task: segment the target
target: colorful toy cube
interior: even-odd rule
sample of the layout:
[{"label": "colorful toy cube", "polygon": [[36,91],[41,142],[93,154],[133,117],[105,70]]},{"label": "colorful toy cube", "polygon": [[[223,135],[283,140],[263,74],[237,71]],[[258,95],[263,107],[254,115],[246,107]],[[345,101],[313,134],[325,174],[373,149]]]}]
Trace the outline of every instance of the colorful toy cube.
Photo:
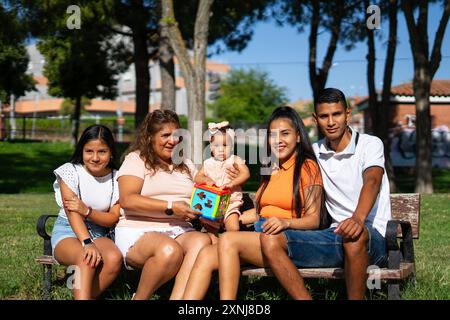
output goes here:
[{"label": "colorful toy cube", "polygon": [[190,200],[190,204],[191,208],[197,211],[201,212],[201,217],[211,220],[219,220],[223,219],[225,213],[228,207],[230,196],[231,193],[229,189],[222,189],[216,186],[209,186],[205,184],[195,184],[193,192]]}]

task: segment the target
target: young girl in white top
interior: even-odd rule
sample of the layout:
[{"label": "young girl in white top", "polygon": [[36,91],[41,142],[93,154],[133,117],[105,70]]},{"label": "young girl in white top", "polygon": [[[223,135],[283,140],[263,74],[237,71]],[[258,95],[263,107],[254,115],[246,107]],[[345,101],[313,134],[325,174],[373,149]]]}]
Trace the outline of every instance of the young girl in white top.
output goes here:
[{"label": "young girl in white top", "polygon": [[112,240],[107,237],[110,228],[116,224],[120,216],[118,200],[119,196],[114,165],[115,151],[113,135],[107,127],[102,125],[94,125],[85,129],[80,138],[70,162],[64,164],[55,170],[56,179],[54,183],[55,197],[60,210],[52,232],[51,241],[54,258],[60,263],[67,266],[76,265],[75,279],[73,294],[75,299],[90,299],[98,297],[113,281],[121,269],[122,257],[120,252]]},{"label": "young girl in white top", "polygon": [[[222,188],[228,188],[232,191],[228,208],[224,216],[224,225],[226,231],[239,231],[239,224],[240,208],[242,204],[242,186],[250,177],[249,169],[245,164],[246,161],[237,156],[232,154],[234,138],[234,131],[229,125],[228,120],[220,123],[209,123],[208,127],[210,135],[210,145],[212,157],[205,160],[202,167],[195,177],[195,183],[205,183],[209,185],[215,185]],[[231,180],[225,169],[235,166],[239,171],[239,175],[235,178]]]}]

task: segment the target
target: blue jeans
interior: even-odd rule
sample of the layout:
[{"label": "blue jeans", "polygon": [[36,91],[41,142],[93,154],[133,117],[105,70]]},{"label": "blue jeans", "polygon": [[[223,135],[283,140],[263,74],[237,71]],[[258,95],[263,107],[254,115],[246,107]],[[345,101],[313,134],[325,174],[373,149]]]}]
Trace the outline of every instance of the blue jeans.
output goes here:
[{"label": "blue jeans", "polygon": [[[288,254],[297,267],[310,268],[343,267],[344,263],[344,252],[343,248],[342,237],[334,233],[335,227],[322,230],[299,230],[289,229],[284,231],[287,242]],[[387,255],[385,238],[374,228],[370,225],[366,224],[366,228],[368,231],[368,240],[366,245],[369,257],[369,265],[376,265],[384,268],[387,264]]]},{"label": "blue jeans", "polygon": [[[51,242],[53,254],[56,246],[60,241],[66,238],[77,238],[76,234],[73,231],[68,219],[58,216],[54,224],[51,237]],[[103,227],[98,225],[88,220],[85,223],[91,238],[94,240],[100,237],[104,237],[108,235],[109,228]]]},{"label": "blue jeans", "polygon": [[[334,233],[335,227],[322,230],[304,230],[288,229],[284,231],[287,242],[288,255],[297,267],[310,268],[343,267],[344,263],[344,254],[342,241],[342,237]],[[368,231],[368,238],[367,247],[369,258],[369,265],[376,265],[380,267],[385,267],[387,263],[386,239],[374,228],[370,224],[365,224]],[[266,219],[261,218],[253,224],[256,232],[263,232],[262,225]]]}]

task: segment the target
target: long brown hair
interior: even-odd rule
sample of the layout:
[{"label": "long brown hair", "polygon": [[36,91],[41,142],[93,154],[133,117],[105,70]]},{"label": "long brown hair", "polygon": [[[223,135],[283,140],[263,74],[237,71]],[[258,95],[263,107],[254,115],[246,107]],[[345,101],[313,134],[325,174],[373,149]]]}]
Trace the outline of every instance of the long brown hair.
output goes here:
[{"label": "long brown hair", "polygon": [[[178,116],[176,113],[170,110],[155,110],[147,115],[139,127],[136,138],[127,151],[126,154],[136,151],[140,151],[140,157],[144,160],[146,168],[150,171],[153,176],[159,168],[164,171],[169,171],[167,164],[161,161],[154,149],[152,139],[162,128],[163,124],[174,124],[180,129],[180,124]],[[181,164],[174,164],[174,171],[177,171],[190,174],[190,170],[184,162],[179,163]]]},{"label": "long brown hair", "polygon": [[[293,203],[292,207],[294,210],[297,218],[301,218],[302,209],[310,199],[304,199],[304,203],[302,203],[299,191],[302,187],[300,177],[302,168],[304,167],[306,172],[309,176],[311,181],[315,181],[316,177],[313,174],[311,167],[311,162],[315,163],[318,168],[317,160],[314,152],[306,129],[303,122],[297,112],[289,106],[281,106],[274,110],[267,124],[267,131],[266,142],[267,150],[271,150],[268,138],[270,135],[270,126],[273,121],[282,118],[290,120],[295,129],[300,136],[300,141],[296,146],[296,155],[293,179]],[[322,188],[320,203],[321,202],[319,229],[323,229],[328,227],[330,223],[330,217],[325,206],[325,194]],[[260,202],[270,179],[270,175],[262,175],[262,187],[256,202],[256,210],[259,215],[260,212]],[[321,175],[320,170],[315,173],[317,175]]]}]

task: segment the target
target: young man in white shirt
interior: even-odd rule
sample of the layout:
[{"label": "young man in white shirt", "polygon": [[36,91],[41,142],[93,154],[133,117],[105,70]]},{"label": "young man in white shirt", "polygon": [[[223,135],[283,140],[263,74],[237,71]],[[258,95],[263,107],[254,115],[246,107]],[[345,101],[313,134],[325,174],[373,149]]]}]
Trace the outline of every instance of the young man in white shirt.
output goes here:
[{"label": "young man in white shirt", "polygon": [[387,223],[391,216],[388,179],[384,167],[384,153],[383,144],[379,138],[365,134],[359,134],[348,126],[352,111],[348,106],[344,95],[339,89],[327,88],[322,92],[315,107],[314,117],[325,138],[312,144],[321,170],[326,197],[325,204],[333,222],[328,229],[313,231],[287,230],[283,232],[284,236],[263,234],[260,238],[263,253],[276,277],[294,299],[311,299],[302,278],[296,269],[298,267],[344,267],[348,299],[364,299],[367,276],[366,272],[368,265],[386,266],[387,258],[385,236]]}]

